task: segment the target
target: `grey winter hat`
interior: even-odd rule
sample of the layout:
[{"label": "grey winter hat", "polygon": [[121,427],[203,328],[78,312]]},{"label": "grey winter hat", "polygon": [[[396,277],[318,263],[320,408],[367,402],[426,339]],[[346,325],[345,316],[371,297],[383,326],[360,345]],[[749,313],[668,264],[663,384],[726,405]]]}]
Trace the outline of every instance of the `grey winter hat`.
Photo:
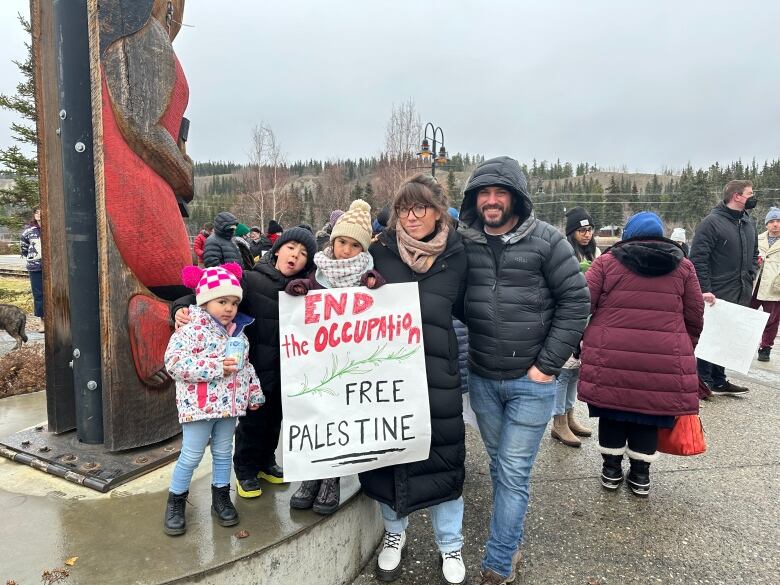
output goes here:
[{"label": "grey winter hat", "polygon": [[780,208],[776,207],[770,207],[770,209],[766,216],[765,221],[765,225],[769,223],[770,221],[775,220],[780,220]]}]

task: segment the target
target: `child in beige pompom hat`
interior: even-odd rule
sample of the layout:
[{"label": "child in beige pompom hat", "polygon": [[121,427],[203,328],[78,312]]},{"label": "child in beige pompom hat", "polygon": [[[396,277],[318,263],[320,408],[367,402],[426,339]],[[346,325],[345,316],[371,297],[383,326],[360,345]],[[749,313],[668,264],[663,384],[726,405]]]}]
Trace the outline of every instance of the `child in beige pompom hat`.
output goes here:
[{"label": "child in beige pompom hat", "polygon": [[[386,282],[379,273],[373,269],[373,258],[367,251],[371,241],[372,231],[370,205],[360,198],[351,203],[350,207],[337,221],[332,230],[330,237],[330,246],[314,255],[315,273],[308,278],[291,281],[284,290],[289,294],[296,296],[306,295],[309,290],[361,286],[366,286],[372,289],[378,288]],[[323,480],[315,479],[304,481],[296,492],[291,496],[290,507],[297,509],[311,509],[320,514],[331,514],[338,509],[340,498],[340,478],[328,478]]]}]

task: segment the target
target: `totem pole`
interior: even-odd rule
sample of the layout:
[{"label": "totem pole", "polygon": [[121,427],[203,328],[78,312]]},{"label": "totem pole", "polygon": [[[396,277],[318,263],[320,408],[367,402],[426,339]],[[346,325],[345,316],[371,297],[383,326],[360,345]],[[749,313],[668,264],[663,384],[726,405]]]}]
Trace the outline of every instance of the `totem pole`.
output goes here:
[{"label": "totem pole", "polygon": [[[78,466],[79,461],[134,448],[161,449],[159,443],[179,434],[173,385],[164,368],[163,357],[170,336],[169,301],[189,292],[180,285],[181,268],[193,262],[184,221],[193,193],[193,166],[185,148],[189,123],[183,116],[188,100],[188,83],[171,44],[181,28],[184,0],[31,0],[42,207],[45,220],[44,260],[51,269],[45,277],[48,427],[37,427],[38,435],[0,441],[0,454],[88,485],[83,477],[100,475],[101,490],[123,473],[122,464],[110,459]],[[161,456],[138,456],[128,459],[131,468],[149,460],[158,465],[175,454],[176,448],[168,445]],[[78,441],[56,441],[75,428]],[[90,453],[77,453],[80,444]]]}]

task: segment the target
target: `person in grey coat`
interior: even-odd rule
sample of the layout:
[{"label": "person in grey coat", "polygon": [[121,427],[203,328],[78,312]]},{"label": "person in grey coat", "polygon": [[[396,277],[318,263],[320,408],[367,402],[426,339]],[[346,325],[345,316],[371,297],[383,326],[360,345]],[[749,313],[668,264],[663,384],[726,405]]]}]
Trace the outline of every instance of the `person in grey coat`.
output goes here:
[{"label": "person in grey coat", "polygon": [[[724,188],[721,201],[702,221],[697,228],[690,248],[690,259],[695,267],[705,302],[713,304],[719,299],[749,307],[754,282],[758,269],[758,243],[756,225],[747,211],[756,207],[757,199],[753,192],[752,182],[747,180],[731,180]],[[745,394],[749,388],[736,385],[727,380],[724,367],[699,359],[697,363],[700,378],[714,394]]]},{"label": "person in grey coat", "polygon": [[206,267],[212,267],[232,262],[242,265],[242,256],[237,246],[232,240],[235,230],[239,222],[235,216],[229,212],[220,212],[214,219],[214,229],[212,234],[207,238],[204,250],[203,260]]},{"label": "person in grey coat", "polygon": [[468,266],[463,312],[469,332],[469,389],[471,402],[489,458],[494,498],[490,529],[482,564],[482,585],[496,585],[514,580],[528,501],[529,476],[545,429],[552,415],[556,392],[555,377],[579,343],[590,308],[589,291],[571,246],[554,227],[535,218],[524,175],[517,161],[508,157],[498,157],[484,162],[477,167],[466,185],[458,230],[465,246]]}]

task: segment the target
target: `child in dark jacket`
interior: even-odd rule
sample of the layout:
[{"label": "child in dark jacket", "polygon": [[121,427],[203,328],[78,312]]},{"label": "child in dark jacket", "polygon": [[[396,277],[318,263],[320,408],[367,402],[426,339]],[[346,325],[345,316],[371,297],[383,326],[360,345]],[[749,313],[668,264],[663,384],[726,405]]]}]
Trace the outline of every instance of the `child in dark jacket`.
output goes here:
[{"label": "child in dark jacket", "polygon": [[[282,422],[279,339],[278,293],[284,290],[291,279],[307,274],[311,267],[316,250],[316,243],[313,233],[296,226],[281,233],[270,250],[251,271],[245,272],[242,284],[244,295],[239,309],[256,320],[247,330],[250,346],[249,358],[257,373],[266,398],[265,406],[257,411],[250,411],[238,421],[233,461],[239,496],[246,498],[259,497],[262,493],[259,478],[274,484],[283,484],[283,470],[276,462],[275,452],[278,444]],[[186,308],[192,297],[185,297],[175,302],[172,310],[177,326],[190,321]]]},{"label": "child in dark jacket", "polygon": [[[285,290],[289,294],[296,296],[305,295],[309,290],[361,286],[376,288],[384,284],[384,280],[379,273],[373,270],[373,258],[367,251],[371,241],[371,206],[360,198],[351,203],[349,210],[339,217],[330,233],[330,245],[314,256],[315,272],[307,278],[291,281]],[[311,509],[320,514],[332,514],[338,508],[340,497],[340,477],[321,480],[304,481],[291,498],[290,507],[297,509]]]},{"label": "child in dark jacket", "polygon": [[244,416],[247,410],[257,410],[265,400],[254,369],[248,360],[248,341],[243,329],[253,321],[248,317],[237,312],[243,293],[240,282],[242,270],[236,263],[222,266],[203,269],[192,266],[185,267],[181,275],[185,285],[196,290],[196,305],[189,308],[191,322],[177,330],[171,337],[165,355],[165,367],[176,383],[176,402],[183,435],[181,452],[173,473],[165,514],[164,529],[168,535],[181,535],[186,531],[185,508],[192,475],[202,458],[207,444],[211,445],[213,473],[212,482],[212,511],[222,527],[238,524],[238,514],[230,499],[230,467],[233,437],[237,418]]}]

